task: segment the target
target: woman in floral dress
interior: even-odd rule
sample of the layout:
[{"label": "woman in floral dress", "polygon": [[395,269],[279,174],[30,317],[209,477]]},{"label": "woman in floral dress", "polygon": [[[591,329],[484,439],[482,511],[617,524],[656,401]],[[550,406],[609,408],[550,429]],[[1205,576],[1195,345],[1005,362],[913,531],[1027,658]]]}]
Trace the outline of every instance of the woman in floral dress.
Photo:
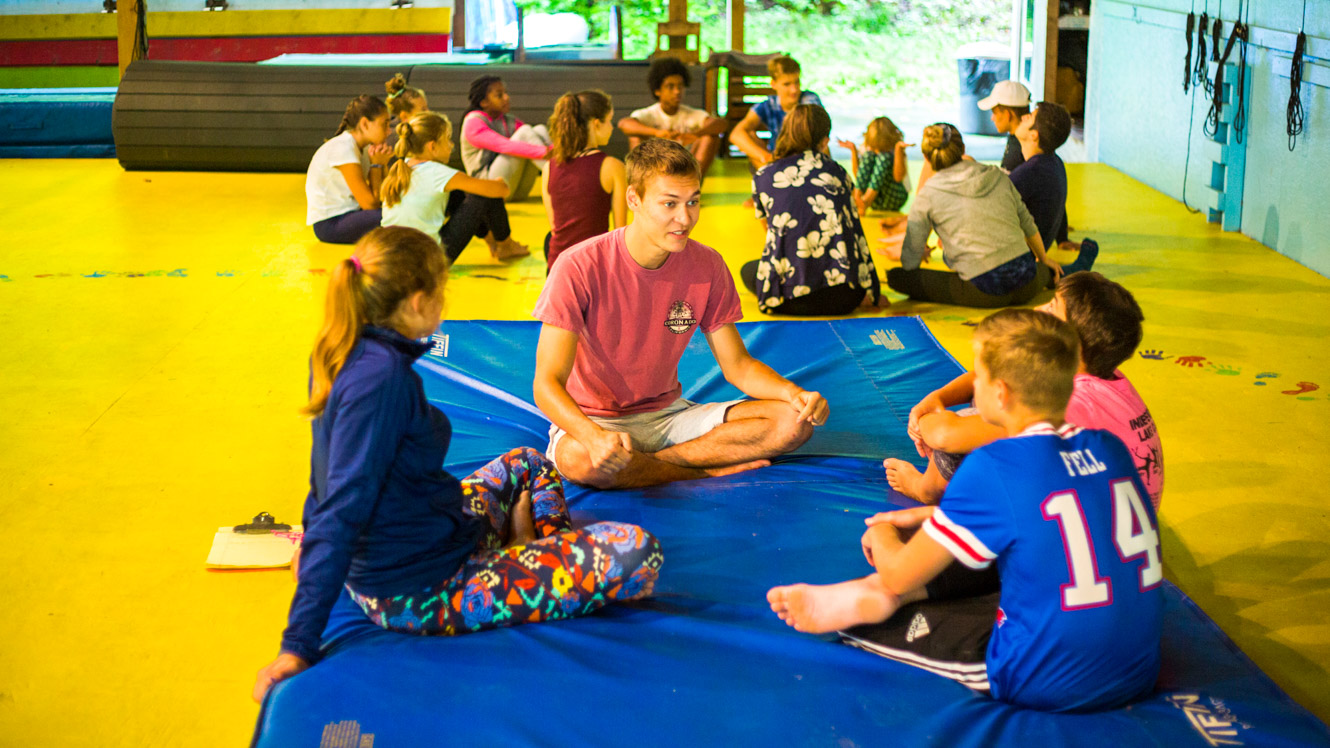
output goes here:
[{"label": "woman in floral dress", "polygon": [[739,273],[746,287],[757,295],[761,312],[800,316],[831,316],[848,314],[862,305],[887,306],[852,196],[853,181],[844,169],[831,159],[827,151],[831,127],[830,118],[820,105],[801,105],[788,115],[775,146],[774,161],[758,171],[754,179],[756,213],[767,222],[767,239],[761,259],[746,264]]}]

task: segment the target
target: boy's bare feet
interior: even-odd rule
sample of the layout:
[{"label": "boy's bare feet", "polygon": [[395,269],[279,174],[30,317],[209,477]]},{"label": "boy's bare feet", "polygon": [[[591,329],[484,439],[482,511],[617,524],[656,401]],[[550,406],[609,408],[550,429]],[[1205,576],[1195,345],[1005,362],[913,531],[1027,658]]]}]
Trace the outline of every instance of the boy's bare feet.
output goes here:
[{"label": "boy's bare feet", "polygon": [[892,458],[886,458],[883,463],[887,480],[892,489],[906,496],[917,500],[924,501],[924,475],[910,463],[903,460]]},{"label": "boy's bare feet", "polygon": [[801,632],[818,634],[839,631],[859,624],[885,622],[900,606],[900,598],[886,589],[877,580],[876,574],[862,578],[830,585],[815,585],[799,584],[773,588],[766,594],[772,610],[786,623]]}]

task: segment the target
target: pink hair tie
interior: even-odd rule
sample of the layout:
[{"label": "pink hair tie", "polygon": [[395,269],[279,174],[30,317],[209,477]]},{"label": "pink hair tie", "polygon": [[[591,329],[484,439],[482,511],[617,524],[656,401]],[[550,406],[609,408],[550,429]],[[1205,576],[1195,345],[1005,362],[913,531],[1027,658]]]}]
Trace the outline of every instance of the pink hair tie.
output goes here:
[{"label": "pink hair tie", "polygon": [[359,258],[354,255],[349,258],[351,260],[354,266],[357,273],[363,273],[363,266]]}]

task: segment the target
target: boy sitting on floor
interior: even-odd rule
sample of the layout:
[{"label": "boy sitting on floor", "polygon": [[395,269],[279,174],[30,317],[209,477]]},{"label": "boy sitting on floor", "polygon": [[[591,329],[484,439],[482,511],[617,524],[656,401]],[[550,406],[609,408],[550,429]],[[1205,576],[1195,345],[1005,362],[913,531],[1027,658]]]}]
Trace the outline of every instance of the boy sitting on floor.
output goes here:
[{"label": "boy sitting on floor", "polygon": [[1055,150],[1065,143],[1071,132],[1072,122],[1069,114],[1063,106],[1054,102],[1042,102],[1034,110],[1021,118],[1014,135],[1018,141],[1024,161],[1010,172],[1009,176],[1039,228],[1048,248],[1052,248],[1055,242],[1067,250],[1084,252],[1089,251],[1097,255],[1098,245],[1091,240],[1074,244],[1068,241],[1068,222],[1066,213],[1067,181],[1066,168]]},{"label": "boy sitting on floor", "polygon": [[[823,105],[817,94],[802,88],[800,64],[791,57],[781,56],[769,60],[767,66],[771,79],[771,87],[777,92],[750,108],[743,118],[734,128],[730,137],[732,144],[749,158],[751,168],[755,170],[771,162],[777,141],[786,116],[798,106],[804,104]],[[765,144],[758,139],[757,132],[763,128],[769,133]]]},{"label": "boy sitting on floor", "polygon": [[[1132,456],[1155,509],[1159,508],[1164,480],[1162,448],[1159,433],[1143,400],[1118,367],[1133,355],[1142,338],[1143,313],[1129,290],[1094,271],[1069,274],[1057,283],[1053,300],[1038,309],[1075,325],[1081,342],[1081,358],[1065,417],[1081,428],[1108,430],[1122,440]],[[1005,435],[970,411],[953,412],[946,409],[973,400],[975,373],[969,371],[925,397],[910,411],[909,430],[922,455],[930,459],[924,474],[908,462],[890,458],[884,461],[888,483],[898,492],[927,504],[937,503],[964,455]]]},{"label": "boy sitting on floor", "polygon": [[[957,472],[939,505],[870,516],[861,546],[875,574],[825,587],[802,584],[770,589],[767,600],[781,619],[801,632],[824,633],[870,624],[842,635],[863,648],[941,674],[1016,706],[1051,711],[1077,711],[1118,707],[1151,692],[1159,670],[1162,615],[1162,570],[1156,520],[1129,454],[1113,434],[1079,428],[1063,421],[1077,366],[1079,342],[1075,328],[1051,315],[1028,309],[1006,309],[987,317],[975,332],[975,402],[983,418],[1008,436],[974,452]],[[996,560],[1000,593],[945,602],[929,601],[928,583],[954,566],[963,575],[990,568]],[[933,634],[919,637],[919,618],[932,619]],[[973,643],[988,638],[977,656]]]},{"label": "boy sitting on floor", "polygon": [[685,91],[691,82],[691,76],[686,65],[676,57],[661,57],[652,62],[648,72],[648,86],[657,101],[654,105],[633,111],[630,115],[620,120],[618,126],[628,137],[630,149],[635,147],[644,139],[654,137],[672,140],[689,149],[697,160],[703,181],[716,157],[719,147],[719,137],[727,129],[725,120],[710,116],[707,112],[682,103]]}]

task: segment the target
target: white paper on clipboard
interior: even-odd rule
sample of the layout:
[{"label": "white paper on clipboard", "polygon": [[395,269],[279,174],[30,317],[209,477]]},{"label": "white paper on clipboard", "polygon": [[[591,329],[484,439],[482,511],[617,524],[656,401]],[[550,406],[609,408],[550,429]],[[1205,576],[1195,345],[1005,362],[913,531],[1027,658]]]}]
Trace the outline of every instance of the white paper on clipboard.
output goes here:
[{"label": "white paper on clipboard", "polygon": [[258,534],[235,533],[233,526],[218,528],[206,564],[209,568],[224,569],[235,569],[284,568],[290,565],[303,536],[303,526],[294,524],[290,531],[271,532]]}]

